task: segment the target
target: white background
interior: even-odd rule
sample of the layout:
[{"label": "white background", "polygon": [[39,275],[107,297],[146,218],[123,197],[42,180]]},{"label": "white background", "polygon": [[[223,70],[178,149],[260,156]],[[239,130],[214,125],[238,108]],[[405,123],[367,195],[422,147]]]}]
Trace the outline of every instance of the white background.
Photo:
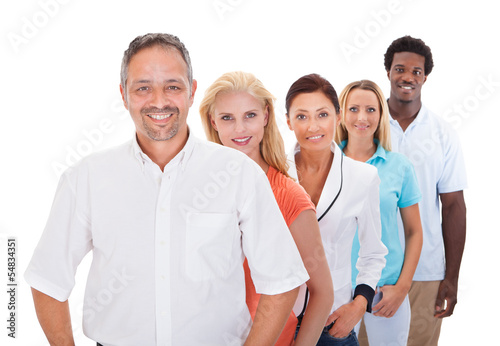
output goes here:
[{"label": "white background", "polygon": [[[294,136],[284,125],[284,97],[290,84],[304,74],[315,72],[329,79],[338,91],[355,79],[371,79],[378,83],[388,96],[389,84],[383,64],[383,54],[393,40],[407,34],[421,38],[432,48],[435,66],[423,89],[423,101],[438,114],[445,115],[460,134],[468,170],[469,188],[466,192],[468,232],[460,279],[459,302],[452,317],[444,321],[440,345],[481,344],[496,340],[498,269],[492,259],[498,248],[500,226],[496,221],[499,205],[495,197],[499,195],[498,173],[493,168],[498,138],[498,99],[500,88],[498,17],[489,1],[389,1],[280,1],[246,0],[165,1],[25,0],[0,3],[0,77],[1,122],[0,129],[0,290],[0,344],[5,345],[48,345],[36,319],[29,288],[22,276],[43,229],[50,207],[61,169],[82,155],[124,142],[133,136],[133,124],[120,102],[119,73],[122,54],[132,39],[147,32],[166,32],[178,35],[190,51],[198,90],[188,121],[195,134],[204,138],[198,114],[198,106],[206,87],[224,72],[241,69],[255,74],[277,98],[277,116],[288,148]],[[16,339],[7,338],[7,237],[17,237],[17,272],[18,278]],[[81,332],[81,304],[90,255],[84,260],[77,274],[77,283],[70,300],[76,345],[94,345]]]}]

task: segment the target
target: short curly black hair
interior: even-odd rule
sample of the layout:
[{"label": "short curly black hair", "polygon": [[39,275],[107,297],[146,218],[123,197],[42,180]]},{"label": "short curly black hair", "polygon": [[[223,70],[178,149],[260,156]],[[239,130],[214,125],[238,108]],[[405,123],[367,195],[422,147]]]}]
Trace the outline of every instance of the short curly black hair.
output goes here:
[{"label": "short curly black hair", "polygon": [[393,59],[395,53],[404,52],[410,52],[418,54],[425,58],[424,72],[425,76],[430,74],[434,66],[431,49],[420,39],[414,38],[408,35],[394,40],[388,48],[384,56],[384,63],[386,71],[390,70],[392,65]]}]

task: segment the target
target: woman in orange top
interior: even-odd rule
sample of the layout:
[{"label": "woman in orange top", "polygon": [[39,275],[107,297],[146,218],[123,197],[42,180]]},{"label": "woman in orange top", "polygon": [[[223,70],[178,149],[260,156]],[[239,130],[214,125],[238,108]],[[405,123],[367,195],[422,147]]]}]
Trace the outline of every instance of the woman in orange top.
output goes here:
[{"label": "woman in orange top", "polygon": [[[297,246],[310,277],[307,283],[310,296],[307,308],[301,321],[301,326],[294,343],[293,339],[297,324],[297,319],[292,312],[276,344],[277,345],[315,345],[323,329],[333,303],[333,288],[330,273],[323,248],[314,206],[304,189],[287,175],[288,167],[282,138],[276,124],[274,112],[274,98],[254,75],[240,71],[223,74],[206,91],[200,106],[201,118],[208,140],[240,150],[254,160],[266,173],[278,204]],[[250,268],[245,260],[244,266],[247,290],[247,304],[253,320],[260,296],[256,291],[250,276]]]}]

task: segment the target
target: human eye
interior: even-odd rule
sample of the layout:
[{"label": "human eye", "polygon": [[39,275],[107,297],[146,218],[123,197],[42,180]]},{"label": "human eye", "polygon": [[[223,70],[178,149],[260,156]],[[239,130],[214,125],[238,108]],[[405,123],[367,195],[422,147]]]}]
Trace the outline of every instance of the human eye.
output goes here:
[{"label": "human eye", "polygon": [[323,112],[319,114],[320,119],[321,118],[328,117],[329,114],[327,112]]},{"label": "human eye", "polygon": [[423,72],[419,70],[415,70],[414,73],[416,75],[421,75],[422,73]]},{"label": "human eye", "polygon": [[142,92],[150,90],[149,89],[149,87],[147,86],[141,86],[136,89],[138,92]]},{"label": "human eye", "polygon": [[368,110],[368,112],[372,113],[377,111],[378,110],[374,107],[370,107],[366,110]]},{"label": "human eye", "polygon": [[298,114],[296,117],[296,119],[300,120],[304,120],[306,117],[306,116],[302,114]]},{"label": "human eye", "polygon": [[180,88],[178,86],[174,85],[169,85],[171,86],[167,86],[167,90],[174,91],[180,90]]},{"label": "human eye", "polygon": [[357,112],[358,111],[357,107],[350,107],[348,110],[351,112]]},{"label": "human eye", "polygon": [[224,115],[220,117],[222,118],[221,119],[225,121],[232,120],[232,117],[229,115]]},{"label": "human eye", "polygon": [[246,115],[246,118],[254,118],[257,114],[253,112],[249,113]]}]

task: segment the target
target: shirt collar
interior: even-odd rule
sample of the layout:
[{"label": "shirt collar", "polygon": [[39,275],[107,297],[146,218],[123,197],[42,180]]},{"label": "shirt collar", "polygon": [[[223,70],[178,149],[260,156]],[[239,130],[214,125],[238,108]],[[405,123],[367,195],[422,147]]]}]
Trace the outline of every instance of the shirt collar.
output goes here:
[{"label": "shirt collar", "polygon": [[[195,142],[195,137],[191,133],[190,129],[188,127],[188,138],[186,143],[179,153],[169,162],[165,168],[167,169],[178,164],[183,172],[192,154],[194,148]],[[138,160],[141,165],[143,172],[146,162],[154,163],[144,152],[143,152],[138,143],[137,138],[137,134],[132,141],[132,150],[134,157]]]},{"label": "shirt collar", "polygon": [[377,146],[376,152],[373,155],[367,162],[370,162],[378,157],[379,157],[384,160],[388,159],[387,158],[387,154],[385,149],[383,148],[378,139],[374,139],[374,142]]},{"label": "shirt collar", "polygon": [[[416,117],[410,125],[411,126],[413,126],[413,124],[426,124],[429,118],[428,114],[428,110],[423,103],[422,103],[421,107]],[[400,124],[393,118],[391,114],[389,118],[390,119],[390,123],[393,125]]]},{"label": "shirt collar", "polygon": [[[374,139],[374,142],[377,146],[376,152],[374,153],[370,159],[366,161],[368,163],[374,160],[378,157],[379,157],[384,160],[386,160],[387,156],[386,150],[383,148],[378,139]],[[342,151],[342,153],[347,143],[347,140],[343,140],[338,146]]]}]

